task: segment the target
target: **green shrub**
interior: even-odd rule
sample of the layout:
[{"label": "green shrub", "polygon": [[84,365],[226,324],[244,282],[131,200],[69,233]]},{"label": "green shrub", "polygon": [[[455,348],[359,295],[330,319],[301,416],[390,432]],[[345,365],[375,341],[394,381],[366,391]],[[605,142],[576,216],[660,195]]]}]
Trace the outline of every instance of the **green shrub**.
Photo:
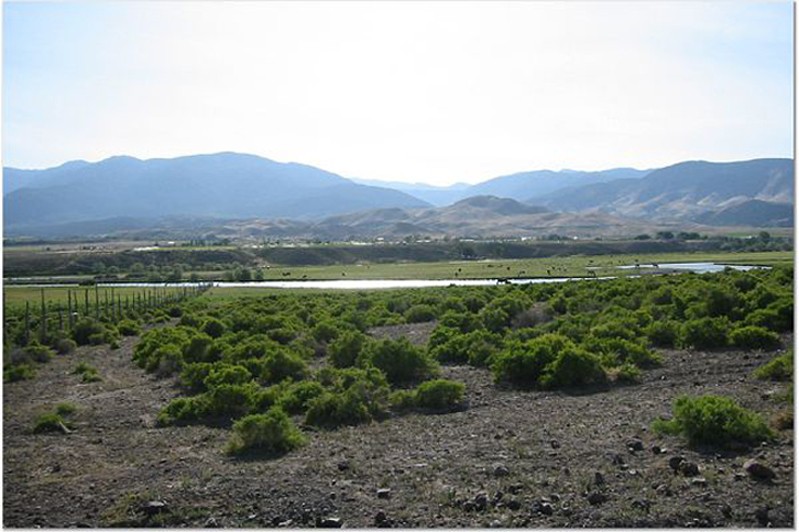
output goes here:
[{"label": "green shrub", "polygon": [[787,351],[787,352],[774,358],[770,361],[756,370],[754,374],[758,379],[778,381],[793,381],[793,351]]},{"label": "green shrub", "polygon": [[539,382],[544,388],[560,388],[580,386],[602,383],[607,379],[601,364],[599,357],[576,347],[570,347],[561,351],[553,362],[548,365]]},{"label": "green shrub", "polygon": [[263,382],[270,383],[276,383],[288,378],[295,380],[303,380],[309,372],[307,365],[301,357],[294,353],[284,348],[278,348],[268,353],[263,359],[262,372],[260,377]]},{"label": "green shrub", "polygon": [[559,353],[566,349],[571,349],[575,347],[574,343],[569,339],[559,334],[546,334],[525,342],[516,341],[508,342],[505,348],[496,355],[492,368],[496,382],[505,381],[521,387],[533,387],[537,386],[547,367],[555,360]]},{"label": "green shrub", "polygon": [[198,393],[206,391],[207,387],[205,381],[212,369],[219,367],[220,363],[214,363],[201,362],[197,363],[190,363],[184,364],[180,374],[180,382],[190,393]]},{"label": "green shrub", "polygon": [[696,397],[681,396],[676,399],[673,409],[674,416],[670,421],[658,420],[653,424],[654,431],[686,436],[690,445],[706,445],[725,446],[735,443],[754,443],[773,438],[773,434],[764,421],[758,414],[742,407],[729,398],[720,396],[708,395]]},{"label": "green shrub", "polygon": [[410,343],[408,339],[403,337],[397,340],[386,339],[372,343],[369,347],[366,360],[385,373],[387,380],[393,384],[402,384],[419,380],[423,380],[437,373],[438,369],[437,365],[427,353]]},{"label": "green shrub", "polygon": [[40,344],[36,342],[33,342],[23,349],[24,354],[27,360],[33,361],[41,363],[45,363],[52,359],[53,350],[46,346]]},{"label": "green shrub", "polygon": [[306,412],[311,401],[325,392],[324,388],[319,382],[313,381],[304,381],[291,384],[279,398],[277,404],[286,412],[293,415],[302,414]]},{"label": "green shrub", "polygon": [[207,376],[204,381],[205,388],[210,389],[225,384],[237,385],[246,383],[252,381],[252,375],[245,367],[238,365],[221,364],[212,366]]},{"label": "green shrub", "polygon": [[705,349],[724,347],[728,345],[728,335],[729,323],[726,318],[710,318],[706,317],[685,322],[682,327],[680,332],[679,345],[684,348]]},{"label": "green shrub", "polygon": [[328,343],[335,339],[340,333],[340,332],[334,321],[328,320],[323,320],[315,325],[311,332],[313,338],[319,342]]},{"label": "green shrub", "polygon": [[54,347],[57,353],[61,355],[69,354],[74,351],[77,347],[77,343],[73,340],[69,338],[60,338],[55,342]]},{"label": "green shrub", "polygon": [[66,429],[72,428],[72,425],[60,415],[54,412],[49,412],[41,415],[37,418],[34,424],[33,431],[35,434],[50,432],[62,432]]},{"label": "green shrub", "polygon": [[76,405],[67,402],[63,402],[56,405],[55,409],[55,413],[61,416],[65,417],[74,414],[77,410]]},{"label": "green shrub", "polygon": [[97,322],[93,319],[84,317],[78,320],[73,331],[73,336],[78,345],[87,345],[91,343],[89,338],[95,335],[104,335],[105,330],[101,323]]},{"label": "green shrub", "polygon": [[206,334],[202,333],[192,336],[188,344],[184,347],[183,352],[184,362],[211,362],[214,357],[210,353],[210,349],[213,342],[212,338]]},{"label": "green shrub", "polygon": [[88,383],[93,382],[97,382],[102,380],[96,368],[84,362],[80,362],[72,372],[72,374],[80,375],[83,382]]},{"label": "green shrub", "polygon": [[629,363],[641,368],[649,368],[659,366],[662,362],[662,357],[636,342],[621,338],[598,338],[588,337],[581,345],[585,350],[599,355],[604,366],[608,368],[612,368],[624,364]]},{"label": "green shrub", "polygon": [[343,368],[354,366],[359,355],[367,342],[367,337],[359,331],[347,330],[339,335],[328,347],[328,355],[331,363],[334,367]]},{"label": "green shrub", "polygon": [[432,306],[424,304],[411,306],[403,315],[408,323],[417,323],[433,321],[436,317],[436,311]]},{"label": "green shrub", "polygon": [[659,347],[670,348],[675,346],[680,332],[680,323],[674,320],[656,320],[649,324],[643,331],[651,344]]},{"label": "green shrub", "polygon": [[641,370],[636,365],[629,363],[625,363],[608,371],[608,375],[610,379],[616,382],[621,383],[631,384],[640,382],[641,378]]},{"label": "green shrub", "polygon": [[730,339],[733,345],[740,348],[749,349],[754,349],[768,351],[778,349],[781,345],[780,339],[777,334],[762,327],[754,326],[745,326],[734,329],[730,334]]},{"label": "green shrub", "polygon": [[140,325],[138,322],[128,319],[122,319],[117,325],[119,332],[124,336],[136,336],[141,334],[142,330]]},{"label": "green shrub", "polygon": [[261,387],[252,381],[244,384],[220,384],[210,389],[204,394],[207,398],[207,412],[209,416],[220,418],[238,418],[251,412],[254,408]]},{"label": "green shrub", "polygon": [[389,388],[384,374],[375,367],[363,369],[350,368],[341,370],[326,368],[319,372],[319,382],[329,390],[309,401],[305,420],[306,424],[329,428],[333,428],[344,425],[355,425],[385,416],[389,401]]},{"label": "green shrub", "polygon": [[157,423],[162,426],[169,425],[190,423],[199,421],[206,417],[209,411],[208,402],[208,397],[203,395],[192,397],[179,397],[174,399],[161,410],[157,418]]},{"label": "green shrub", "polygon": [[288,452],[299,447],[305,442],[305,438],[282,409],[278,407],[273,407],[264,414],[255,414],[244,417],[236,422],[233,427],[233,434],[229,443],[227,451],[231,454],[241,454],[247,452],[278,454]]},{"label": "green shrub", "polygon": [[202,332],[206,334],[212,338],[217,338],[221,337],[224,333],[226,329],[225,325],[220,321],[214,318],[209,318],[205,323],[202,328]]},{"label": "green shrub", "polygon": [[418,407],[422,408],[438,410],[447,410],[455,408],[461,405],[465,390],[465,384],[449,380],[439,379],[425,382],[421,384],[416,388],[415,395],[415,403]]},{"label": "green shrub", "polygon": [[415,407],[416,403],[416,395],[414,391],[410,390],[396,390],[389,395],[389,402],[391,409],[400,412],[409,410]]},{"label": "green shrub", "polygon": [[26,363],[20,363],[18,364],[8,364],[4,366],[4,382],[17,382],[17,381],[33,379],[36,374],[36,370],[34,366]]}]

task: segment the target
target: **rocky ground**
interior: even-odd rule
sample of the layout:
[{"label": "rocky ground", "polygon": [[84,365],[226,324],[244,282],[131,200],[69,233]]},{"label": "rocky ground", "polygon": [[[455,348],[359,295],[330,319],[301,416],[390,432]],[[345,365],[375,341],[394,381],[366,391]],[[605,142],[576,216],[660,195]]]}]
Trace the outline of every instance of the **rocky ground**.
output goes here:
[{"label": "rocky ground", "polygon": [[[643,384],[590,393],[525,392],[496,388],[488,371],[466,367],[444,367],[445,376],[467,384],[468,409],[443,415],[407,415],[368,425],[332,431],[307,431],[309,443],[301,449],[278,459],[255,461],[233,459],[222,453],[230,431],[202,426],[156,428],[153,423],[161,406],[180,393],[172,380],[157,380],[130,362],[136,338],[126,338],[118,350],[89,346],[41,366],[35,380],[4,384],[3,523],[6,527],[203,526],[236,527],[694,527],[794,527],[793,430],[781,431],[776,442],[736,453],[688,449],[680,438],[655,436],[649,428],[653,419],[670,412],[672,400],[679,394],[725,394],[770,417],[781,407],[773,398],[785,385],[756,381],[750,373],[774,355],[758,353],[666,351],[664,367],[645,372]],[[35,416],[66,400],[78,406],[71,433],[32,434]],[[84,383],[71,372],[80,360],[98,367],[102,382]],[[758,479],[744,468],[750,459],[770,469],[776,475],[771,481]],[[415,341],[423,341],[425,332],[406,326]],[[394,337],[402,328],[379,332]]]}]

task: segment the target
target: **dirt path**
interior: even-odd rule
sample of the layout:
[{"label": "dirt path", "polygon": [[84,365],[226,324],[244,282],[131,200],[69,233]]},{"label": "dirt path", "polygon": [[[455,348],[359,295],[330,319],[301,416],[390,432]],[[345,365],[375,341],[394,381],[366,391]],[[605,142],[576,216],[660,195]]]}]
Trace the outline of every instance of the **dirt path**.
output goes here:
[{"label": "dirt path", "polygon": [[[652,420],[669,412],[672,399],[680,394],[716,393],[733,396],[746,406],[768,414],[778,407],[766,394],[783,386],[753,380],[751,371],[773,355],[730,351],[710,353],[665,352],[665,366],[645,373],[645,383],[587,395],[500,390],[493,385],[488,371],[465,367],[444,367],[444,376],[466,382],[470,409],[447,415],[409,415],[374,424],[328,432],[309,432],[308,446],[272,461],[237,461],[222,454],[229,431],[201,426],[156,428],[152,425],[159,408],[179,393],[171,380],[156,380],[130,362],[135,339],[126,338],[118,351],[100,347],[83,348],[40,367],[36,379],[4,385],[4,525],[9,527],[142,526],[306,527],[315,525],[433,527],[725,526],[732,527],[793,526],[793,431],[782,431],[778,441],[741,455],[693,452],[678,439],[655,437],[648,428]],[[31,434],[36,415],[65,400],[77,405],[76,430],[69,434]],[[741,472],[744,461],[754,457],[777,472],[774,483],[757,482]],[[679,455],[699,465],[699,477],[676,476],[668,466],[669,458]],[[69,372],[82,360],[97,367],[103,382],[85,384]],[[653,444],[668,449],[662,455],[651,452]],[[644,450],[627,450],[636,438]]]}]

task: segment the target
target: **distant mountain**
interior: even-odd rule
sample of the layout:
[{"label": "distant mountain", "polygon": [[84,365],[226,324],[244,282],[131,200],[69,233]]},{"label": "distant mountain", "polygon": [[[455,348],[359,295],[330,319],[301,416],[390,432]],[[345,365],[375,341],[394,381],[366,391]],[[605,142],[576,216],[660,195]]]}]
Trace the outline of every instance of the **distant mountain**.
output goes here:
[{"label": "distant mountain", "polygon": [[415,183],[383,182],[368,180],[353,180],[361,183],[384,186],[405,192],[436,206],[446,206],[465,198],[482,195],[489,195],[513,199],[520,201],[540,196],[569,187],[579,186],[594,183],[601,183],[622,178],[638,179],[648,174],[650,170],[638,170],[630,168],[618,168],[608,170],[592,172],[569,170],[556,171],[544,170],[524,172],[493,178],[475,185],[460,183],[446,187],[438,187]]},{"label": "distant mountain", "polygon": [[429,204],[400,191],[356,184],[338,175],[313,167],[295,163],[281,163],[251,155],[231,153],[221,153],[165,159],[140,160],[130,157],[114,157],[95,163],[76,162],[45,170],[20,170],[4,167],[4,182],[10,189],[3,194],[6,228],[104,219],[116,217],[152,218],[175,215],[229,218],[317,218],[369,208],[390,207],[425,207]]},{"label": "distant mountain", "polygon": [[546,206],[552,209],[573,212],[595,211],[624,216],[663,220],[668,219],[692,219],[709,211],[715,211],[753,199],[778,203],[792,203],[794,191],[794,169],[792,159],[759,159],[742,162],[716,163],[700,161],[684,162],[654,171],[640,179],[621,179],[608,182],[564,189],[545,196],[530,197],[527,202]]},{"label": "distant mountain", "polygon": [[492,196],[478,196],[465,199],[446,207],[426,209],[379,209],[332,217],[317,223],[312,228],[313,234],[321,238],[334,239],[361,238],[399,238],[409,235],[443,236],[479,238],[505,236],[538,236],[562,232],[584,235],[595,234],[626,234],[637,228],[642,232],[651,228],[645,224],[598,213],[580,214],[552,212],[545,208],[526,205],[511,199]]},{"label": "distant mountain", "polygon": [[786,203],[777,203],[758,200],[750,200],[715,211],[707,212],[695,217],[695,221],[706,225],[721,226],[777,227],[794,227],[794,218],[793,205]]}]

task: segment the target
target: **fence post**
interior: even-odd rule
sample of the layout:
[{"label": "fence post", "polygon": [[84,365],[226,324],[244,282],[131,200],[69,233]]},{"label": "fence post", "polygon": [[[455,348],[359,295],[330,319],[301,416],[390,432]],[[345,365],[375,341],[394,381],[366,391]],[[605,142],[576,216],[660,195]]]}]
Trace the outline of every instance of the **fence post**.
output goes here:
[{"label": "fence post", "polygon": [[44,287],[41,290],[41,313],[40,336],[40,342],[44,345],[46,342],[47,328],[46,319],[47,321],[47,316],[45,300]]}]

